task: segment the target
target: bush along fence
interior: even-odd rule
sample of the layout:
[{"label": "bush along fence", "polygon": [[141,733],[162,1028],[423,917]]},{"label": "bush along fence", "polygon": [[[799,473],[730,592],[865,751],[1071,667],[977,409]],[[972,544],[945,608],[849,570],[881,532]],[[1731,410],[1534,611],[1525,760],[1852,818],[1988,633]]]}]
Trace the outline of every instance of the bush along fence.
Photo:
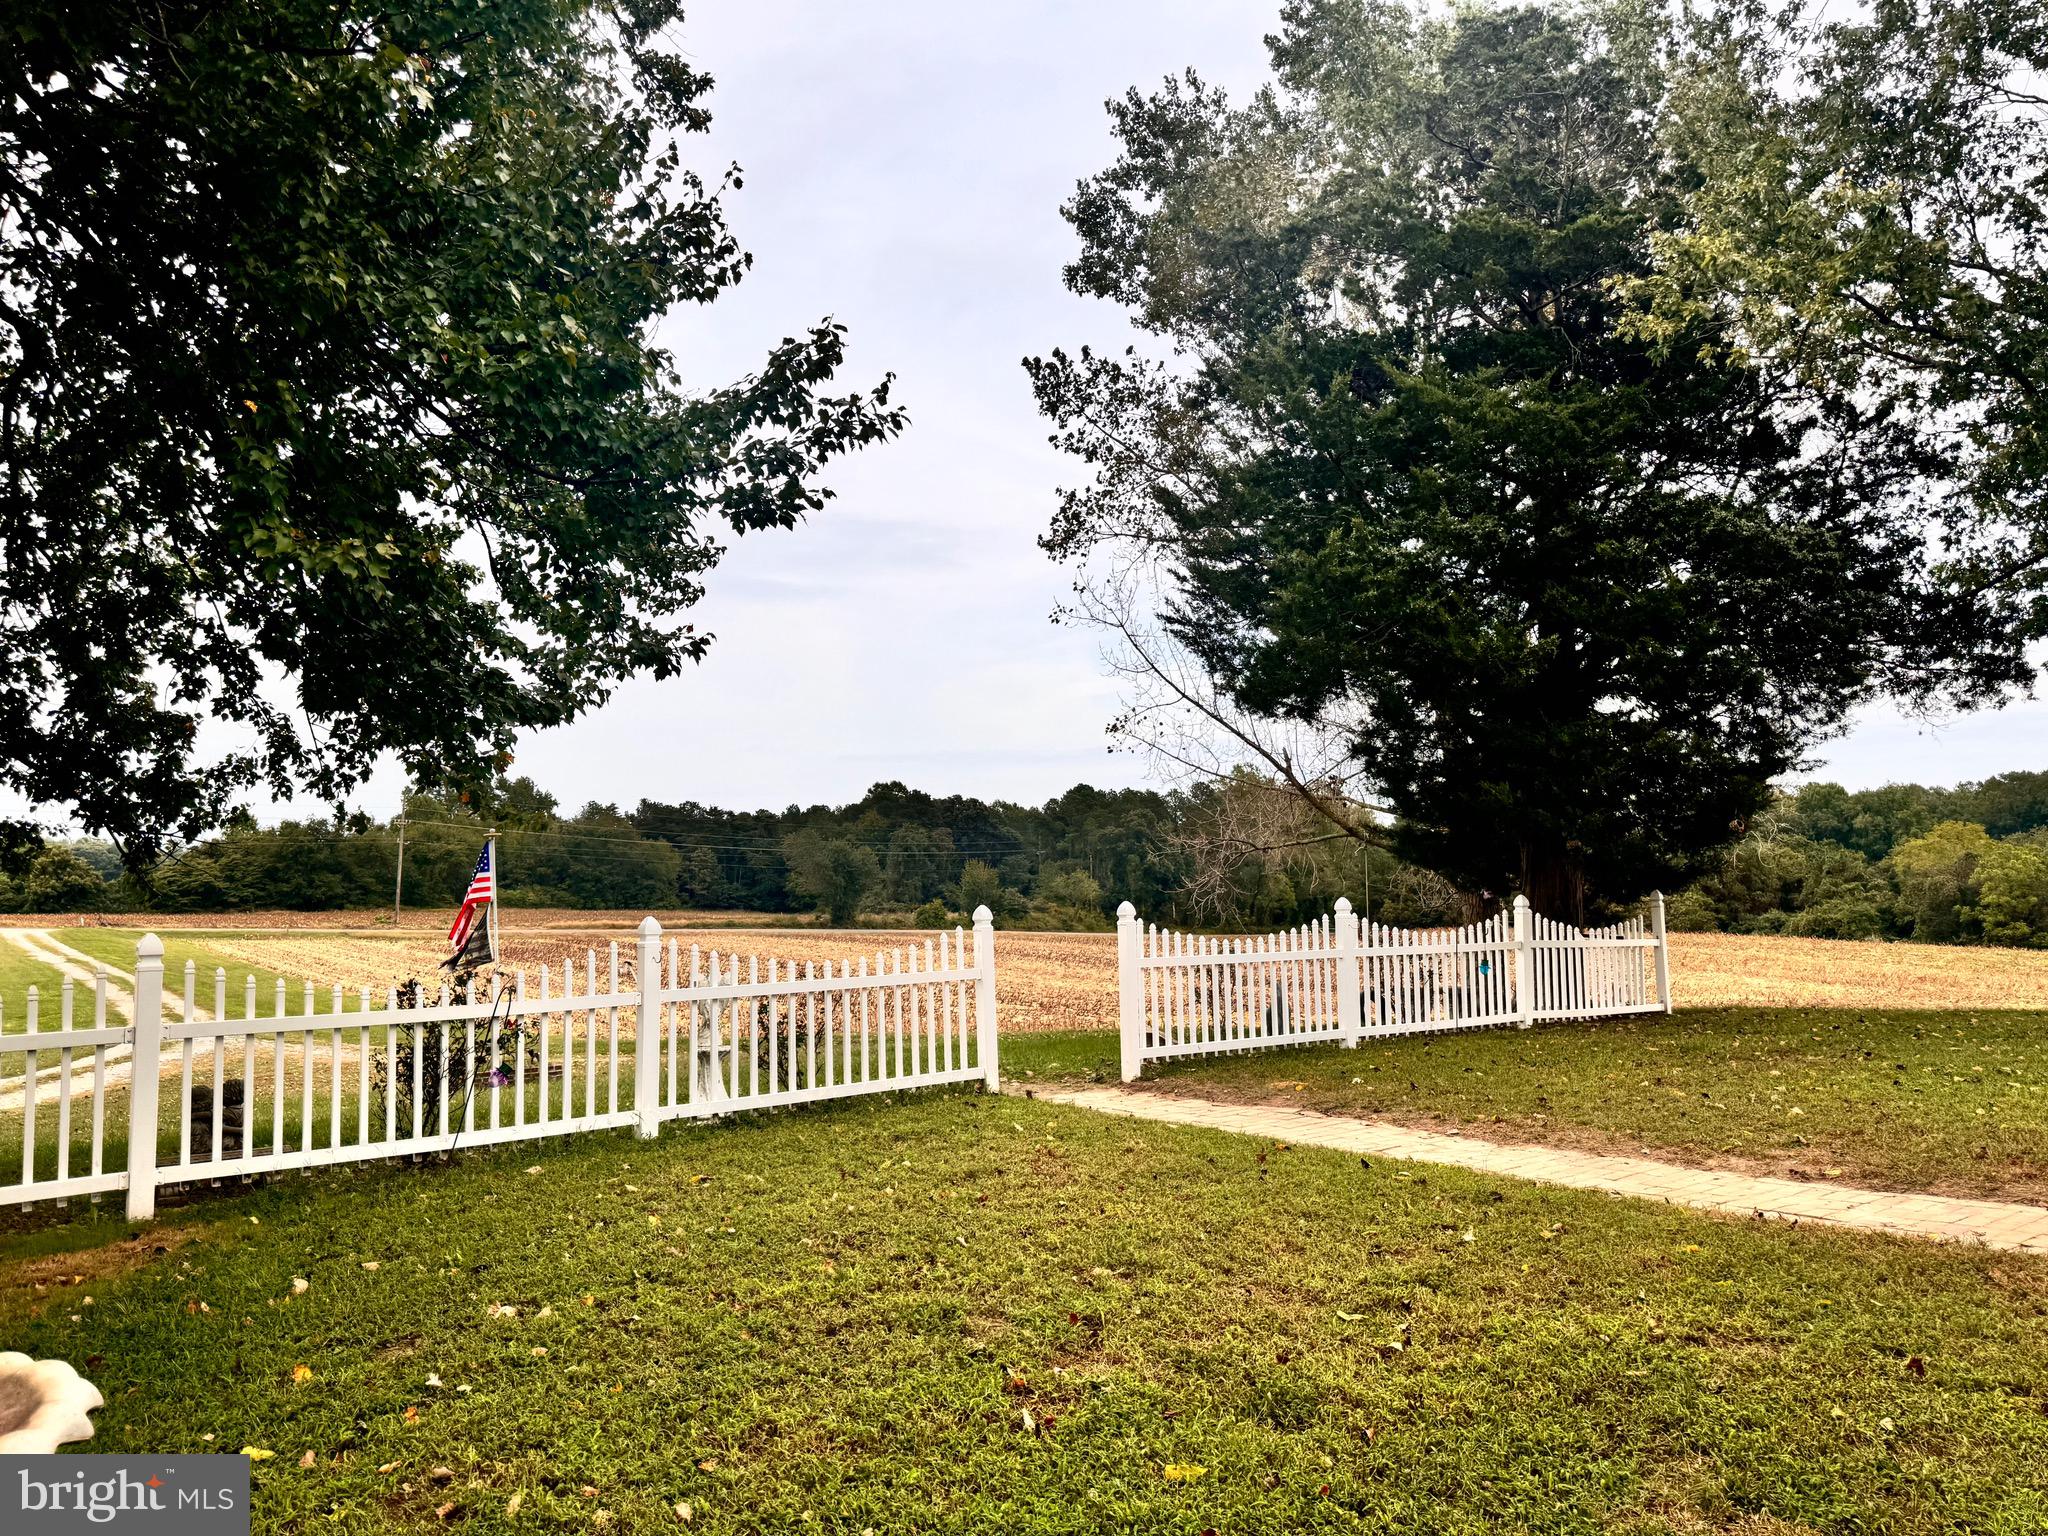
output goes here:
[{"label": "bush along fence", "polygon": [[1535,914],[1520,895],[1505,912],[1459,929],[1404,930],[1361,921],[1342,897],[1331,914],[1299,928],[1254,938],[1218,938],[1167,931],[1140,922],[1128,901],[1119,908],[1118,953],[1121,1073],[1130,1082],[1149,1060],[1322,1042],[1354,1046],[1374,1037],[1671,1010],[1663,897],[1652,895],[1645,916],[1585,931]]},{"label": "bush along fence", "polygon": [[411,991],[303,987],[296,1012],[281,979],[265,1013],[252,976],[236,998],[224,971],[214,972],[211,1009],[202,1008],[189,962],[174,1019],[167,1021],[162,943],[152,934],[138,943],[130,1024],[109,1024],[105,976],[94,990],[94,1025],[75,1028],[68,983],[60,1027],[44,1030],[31,1000],[26,1030],[0,1034],[0,1126],[18,1117],[18,1162],[0,1141],[0,1206],[125,1190],[129,1220],[152,1217],[158,1188],[186,1183],[630,1126],[652,1139],[663,1121],[951,1083],[999,1084],[992,918],[984,906],[965,929],[854,963],[798,966],[685,947],[648,916],[624,954],[617,942],[529,981],[523,969],[438,997]]}]

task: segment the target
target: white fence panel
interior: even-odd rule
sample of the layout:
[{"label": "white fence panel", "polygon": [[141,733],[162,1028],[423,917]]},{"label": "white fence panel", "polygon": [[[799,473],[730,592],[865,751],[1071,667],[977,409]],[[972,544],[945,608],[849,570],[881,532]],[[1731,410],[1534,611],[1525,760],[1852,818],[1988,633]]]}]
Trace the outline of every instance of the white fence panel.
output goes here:
[{"label": "white fence panel", "polygon": [[972,937],[962,928],[851,963],[794,964],[722,953],[692,945],[685,955],[672,939],[654,1005],[661,1056],[657,1119],[712,1114],[943,1084],[981,1082],[992,1090],[998,1085],[992,919],[986,907],[978,909]]},{"label": "white fence panel", "polygon": [[1586,931],[1532,913],[1525,898],[1516,897],[1511,909],[1458,929],[1407,930],[1360,922],[1342,897],[1331,916],[1297,929],[1252,940],[1178,934],[1140,923],[1130,903],[1120,906],[1118,928],[1120,1051],[1123,1080],[1134,1080],[1147,1060],[1327,1041],[1351,1045],[1376,1037],[1671,1010],[1662,894],[1651,897],[1648,916]]},{"label": "white fence panel", "polygon": [[[105,971],[96,979],[92,1028],[77,1024],[73,983],[63,985],[61,1026],[44,1030],[39,994],[30,989],[23,1032],[0,1034],[0,1115],[20,1113],[19,1165],[0,1164],[0,1206],[125,1189],[130,1220],[152,1216],[158,1186],[548,1137],[633,1124],[652,1137],[664,1120],[951,1083],[999,1084],[992,916],[982,907],[970,937],[964,928],[849,966],[806,966],[688,950],[687,961],[650,916],[641,926],[628,977],[618,943],[554,965],[500,975],[490,995],[372,993],[302,984],[296,1003],[280,978],[265,1009],[251,975],[236,998],[225,971],[214,972],[210,1013],[196,1009],[197,976],[187,964],[178,1020],[164,1020],[162,943],[151,934],[138,945],[132,1022],[110,1025]],[[90,1134],[73,1123],[90,1053]],[[125,1166],[105,1166],[125,1139]]]}]

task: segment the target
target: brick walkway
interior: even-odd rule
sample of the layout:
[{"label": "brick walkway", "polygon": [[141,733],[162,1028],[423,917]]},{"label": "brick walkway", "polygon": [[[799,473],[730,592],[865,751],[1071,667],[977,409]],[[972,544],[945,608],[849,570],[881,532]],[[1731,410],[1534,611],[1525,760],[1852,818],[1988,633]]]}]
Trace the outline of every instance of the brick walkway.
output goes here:
[{"label": "brick walkway", "polygon": [[1407,1128],[1383,1122],[1281,1107],[1230,1104],[1111,1088],[1034,1091],[1037,1099],[1137,1118],[1216,1129],[1356,1153],[1445,1164],[1514,1177],[1669,1202],[1725,1213],[1864,1229],[2048,1255],[2048,1207],[1911,1194],[1688,1168],[1648,1159],[1528,1145],[1504,1145],[1476,1138]]}]

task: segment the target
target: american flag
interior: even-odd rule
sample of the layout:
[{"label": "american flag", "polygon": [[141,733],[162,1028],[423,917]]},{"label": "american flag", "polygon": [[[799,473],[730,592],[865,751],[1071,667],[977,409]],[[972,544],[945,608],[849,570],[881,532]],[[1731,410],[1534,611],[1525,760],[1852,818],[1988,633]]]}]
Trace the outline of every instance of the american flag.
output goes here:
[{"label": "american flag", "polygon": [[448,936],[451,952],[459,953],[465,947],[479,911],[488,909],[495,896],[495,878],[493,866],[493,844],[487,841]]}]

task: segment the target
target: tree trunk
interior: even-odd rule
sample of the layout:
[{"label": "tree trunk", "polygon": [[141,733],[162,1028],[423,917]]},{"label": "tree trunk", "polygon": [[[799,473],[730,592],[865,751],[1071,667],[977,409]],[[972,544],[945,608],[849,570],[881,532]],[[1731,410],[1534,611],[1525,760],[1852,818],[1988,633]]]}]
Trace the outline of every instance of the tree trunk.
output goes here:
[{"label": "tree trunk", "polygon": [[1578,861],[1566,850],[1546,845],[1533,845],[1526,842],[1521,845],[1521,890],[1537,914],[1583,928],[1585,919],[1586,884],[1583,870]]}]

